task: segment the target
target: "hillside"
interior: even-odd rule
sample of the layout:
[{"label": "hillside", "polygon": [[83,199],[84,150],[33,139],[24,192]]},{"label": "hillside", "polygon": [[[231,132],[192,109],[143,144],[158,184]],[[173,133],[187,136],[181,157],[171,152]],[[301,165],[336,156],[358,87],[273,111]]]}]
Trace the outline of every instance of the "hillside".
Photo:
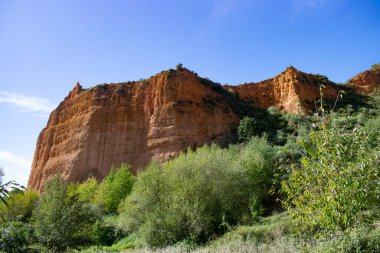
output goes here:
[{"label": "hillside", "polygon": [[357,93],[365,95],[370,95],[380,88],[380,65],[378,64],[374,64],[371,70],[367,70],[358,74],[349,81],[350,85]]},{"label": "hillside", "polygon": [[143,81],[99,85],[89,89],[83,89],[78,83],[60,105],[51,113],[47,125],[42,131],[37,142],[28,187],[42,191],[45,181],[59,171],[65,180],[72,182],[83,181],[91,175],[101,180],[107,174],[112,166],[117,166],[125,162],[133,167],[134,172],[148,164],[153,159],[165,161],[177,155],[189,147],[195,148],[207,143],[227,144],[234,140],[234,132],[242,117],[273,106],[290,113],[307,114],[315,108],[315,102],[320,96],[320,83],[325,86],[323,91],[325,99],[335,99],[339,91],[337,87],[324,76],[307,74],[297,70],[293,67],[289,67],[279,75],[266,81],[235,86],[222,86],[207,79],[198,77],[195,73],[183,68],[164,71]]},{"label": "hillside", "polygon": [[283,111],[296,114],[308,114],[312,111],[315,111],[315,103],[320,97],[320,85],[324,85],[323,94],[326,99],[335,99],[339,91],[338,87],[324,76],[304,73],[291,66],[279,75],[273,78],[261,82],[244,84],[233,86],[224,86],[229,90],[236,93],[245,100],[252,101],[261,108],[266,109],[273,106]]}]

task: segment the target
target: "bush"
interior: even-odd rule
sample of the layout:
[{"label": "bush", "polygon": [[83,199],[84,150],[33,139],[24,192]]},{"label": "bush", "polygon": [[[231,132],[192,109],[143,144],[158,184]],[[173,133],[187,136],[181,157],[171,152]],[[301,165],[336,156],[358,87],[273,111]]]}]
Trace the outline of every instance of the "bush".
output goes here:
[{"label": "bush", "polygon": [[379,70],[380,68],[380,64],[375,64],[371,65],[371,70]]},{"label": "bush", "polygon": [[73,185],[70,186],[73,188],[73,194],[78,194],[79,200],[90,203],[95,203],[95,198],[96,194],[95,193],[98,189],[98,185],[97,180],[93,177],[89,177],[85,182]]},{"label": "bush", "polygon": [[238,136],[240,141],[244,142],[245,141],[249,141],[250,138],[258,134],[258,131],[257,124],[254,118],[250,117],[246,117],[241,120],[237,130]]},{"label": "bush", "polygon": [[179,70],[183,70],[183,64],[179,63],[176,65],[176,69]]},{"label": "bush", "polygon": [[0,221],[4,222],[11,221],[19,221],[26,222],[30,218],[35,207],[37,203],[39,197],[38,193],[32,190],[25,191],[16,191],[15,193],[11,193],[6,206],[4,203],[0,203]]},{"label": "bush", "polygon": [[263,205],[263,200],[267,199],[272,183],[274,166],[274,150],[268,143],[265,136],[263,137],[253,137],[240,152],[236,163],[243,169],[246,178],[249,184],[249,189],[251,189],[251,194],[249,206],[251,214],[254,218],[263,214],[264,210]]},{"label": "bush", "polygon": [[32,230],[31,225],[20,222],[10,222],[8,223],[3,223],[0,227],[0,252],[16,253],[31,252],[31,250],[29,247],[33,241]]},{"label": "bush", "polygon": [[103,179],[98,188],[96,199],[96,201],[99,205],[103,206],[105,213],[116,213],[119,204],[131,191],[133,186],[134,180],[133,176],[130,171],[130,167],[126,164],[123,164],[117,169],[112,168],[108,175]]},{"label": "bush", "polygon": [[120,239],[123,235],[121,232],[114,227],[99,220],[97,220],[93,225],[91,229],[91,236],[92,242],[96,244],[97,245],[104,245],[109,246],[113,244],[116,240]]},{"label": "bush", "polygon": [[301,160],[301,166],[293,166],[290,177],[282,183],[283,191],[287,196],[284,205],[301,226],[307,228],[327,230],[333,230],[337,229],[344,230],[355,225],[359,220],[359,214],[375,205],[379,195],[379,177],[380,169],[373,152],[376,142],[371,141],[369,132],[359,125],[351,130],[334,126],[328,117],[319,130],[313,129],[307,138],[303,138],[299,142],[304,151],[304,155]]},{"label": "bush", "polygon": [[45,187],[45,191],[42,195],[39,204],[33,213],[32,219],[36,237],[39,243],[50,250],[52,252],[61,252],[70,247],[81,244],[84,240],[88,240],[88,238],[83,238],[86,230],[95,222],[96,216],[90,206],[78,200],[78,196],[69,196],[66,183],[61,179],[59,175],[56,175]]},{"label": "bush", "polygon": [[270,162],[265,161],[271,153],[269,144],[263,139],[255,138],[248,146],[239,158],[240,151],[238,147],[225,150],[221,149],[215,145],[202,147],[194,151],[189,149],[186,154],[182,154],[177,158],[162,165],[155,163],[150,164],[144,172],[139,173],[133,191],[121,204],[119,208],[120,216],[120,226],[128,233],[136,233],[143,243],[154,247],[174,244],[178,242],[187,241],[191,243],[203,243],[218,235],[222,234],[228,230],[230,226],[243,222],[250,216],[249,208],[252,198],[257,198],[259,205],[251,207],[256,210],[261,207],[262,197],[266,195],[266,191],[269,187],[270,183]]}]

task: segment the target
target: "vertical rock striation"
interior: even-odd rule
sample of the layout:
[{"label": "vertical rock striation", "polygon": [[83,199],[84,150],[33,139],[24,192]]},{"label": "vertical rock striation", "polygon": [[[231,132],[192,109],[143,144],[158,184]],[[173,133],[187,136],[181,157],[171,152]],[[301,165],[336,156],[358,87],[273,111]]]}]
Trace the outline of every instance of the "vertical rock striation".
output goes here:
[{"label": "vertical rock striation", "polygon": [[[216,93],[212,88],[202,83],[198,77],[186,70],[166,71],[146,80],[137,82],[101,85],[84,91],[78,83],[65,99],[51,114],[46,127],[42,131],[38,138],[28,186],[42,191],[45,181],[59,171],[64,179],[70,181],[82,181],[92,175],[99,179],[103,178],[109,171],[112,165],[118,165],[125,162],[131,165],[135,171],[139,168],[146,165],[151,159],[166,160],[176,155],[189,147],[197,147],[205,143],[215,142],[221,144],[228,143],[233,128],[239,123],[239,118],[224,100],[221,94]],[[205,103],[212,97],[215,104]]]},{"label": "vertical rock striation", "polygon": [[335,98],[339,91],[327,78],[317,75],[305,74],[291,67],[278,76],[262,82],[235,86],[221,86],[210,81],[199,77],[186,69],[164,71],[146,80],[134,82],[99,85],[89,89],[83,89],[78,83],[60,105],[51,113],[47,125],[39,135],[34,156],[28,187],[42,191],[46,181],[59,172],[66,181],[84,181],[91,175],[101,180],[108,173],[113,164],[117,166],[124,162],[130,164],[135,172],[153,159],[164,161],[173,157],[189,147],[193,148],[212,142],[224,145],[230,142],[244,110],[238,107],[243,104],[243,100],[265,109],[272,106],[291,113],[307,113],[314,108],[314,101],[320,97],[319,85],[323,83],[326,87],[323,92],[326,98]]}]

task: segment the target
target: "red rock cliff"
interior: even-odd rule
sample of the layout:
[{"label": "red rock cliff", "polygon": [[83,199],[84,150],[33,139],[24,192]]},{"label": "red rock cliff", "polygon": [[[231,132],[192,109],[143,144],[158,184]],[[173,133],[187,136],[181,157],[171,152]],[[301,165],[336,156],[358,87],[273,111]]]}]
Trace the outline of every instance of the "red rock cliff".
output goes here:
[{"label": "red rock cliff", "polygon": [[315,101],[320,98],[320,84],[324,85],[322,92],[325,99],[335,99],[339,93],[339,89],[329,81],[326,77],[319,75],[307,74],[297,70],[293,67],[289,67],[279,75],[271,79],[256,83],[251,83],[234,86],[229,86],[227,85],[224,87],[232,92],[236,92],[239,96],[245,100],[252,101],[260,107],[266,109],[272,106],[276,107],[281,110],[297,114],[307,114],[315,109]]},{"label": "red rock cliff", "polygon": [[370,95],[380,88],[380,65],[378,64],[377,64],[370,70],[365,71],[357,75],[350,80],[350,83],[354,90],[359,93],[365,95]]},{"label": "red rock cliff", "polygon": [[[109,171],[112,165],[118,165],[123,162],[132,165],[135,171],[140,167],[146,165],[151,159],[166,160],[176,155],[188,147],[196,147],[208,142],[224,143],[228,141],[230,131],[239,124],[239,118],[221,96],[210,87],[202,83],[198,77],[186,70],[166,71],[142,82],[112,84],[97,86],[91,89],[83,90],[78,83],[66,98],[51,114],[46,126],[40,134],[37,143],[28,187],[41,190],[47,179],[60,171],[64,179],[71,181],[82,181],[92,175],[99,179],[103,178]],[[210,98],[213,104],[207,103]]]},{"label": "red rock cliff", "polygon": [[[197,76],[186,69],[173,71],[165,71],[144,81],[103,85],[84,90],[78,83],[65,99],[51,114],[46,127],[41,132],[37,143],[28,187],[41,190],[47,180],[59,171],[64,179],[71,181],[82,181],[92,175],[99,179],[107,175],[112,165],[117,166],[123,162],[130,164],[135,171],[144,166],[152,159],[163,161],[175,156],[188,147],[197,147],[205,143],[215,142],[221,144],[228,143],[233,129],[238,125],[240,115],[229,94],[223,88]],[[277,77],[261,82],[242,85],[224,87],[242,98],[264,108],[272,106],[293,113],[306,113],[314,107],[314,101],[320,97],[319,84],[323,83],[326,87],[323,92],[326,98],[335,98],[339,91],[325,77],[303,73],[291,67]]]}]

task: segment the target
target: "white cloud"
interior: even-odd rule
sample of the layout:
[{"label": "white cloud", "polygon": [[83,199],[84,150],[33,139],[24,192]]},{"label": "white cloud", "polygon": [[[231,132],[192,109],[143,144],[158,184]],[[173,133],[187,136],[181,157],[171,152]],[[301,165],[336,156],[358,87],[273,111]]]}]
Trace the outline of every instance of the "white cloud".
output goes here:
[{"label": "white cloud", "polygon": [[23,111],[37,112],[40,113],[49,113],[54,109],[54,105],[52,104],[46,99],[33,96],[26,96],[22,94],[16,93],[14,92],[0,91],[0,103],[5,103],[10,104],[17,107]]},{"label": "white cloud", "polygon": [[2,167],[5,173],[4,180],[4,182],[15,180],[16,182],[26,186],[31,166],[31,160],[26,159],[22,157],[6,151],[0,150],[0,167]]}]

